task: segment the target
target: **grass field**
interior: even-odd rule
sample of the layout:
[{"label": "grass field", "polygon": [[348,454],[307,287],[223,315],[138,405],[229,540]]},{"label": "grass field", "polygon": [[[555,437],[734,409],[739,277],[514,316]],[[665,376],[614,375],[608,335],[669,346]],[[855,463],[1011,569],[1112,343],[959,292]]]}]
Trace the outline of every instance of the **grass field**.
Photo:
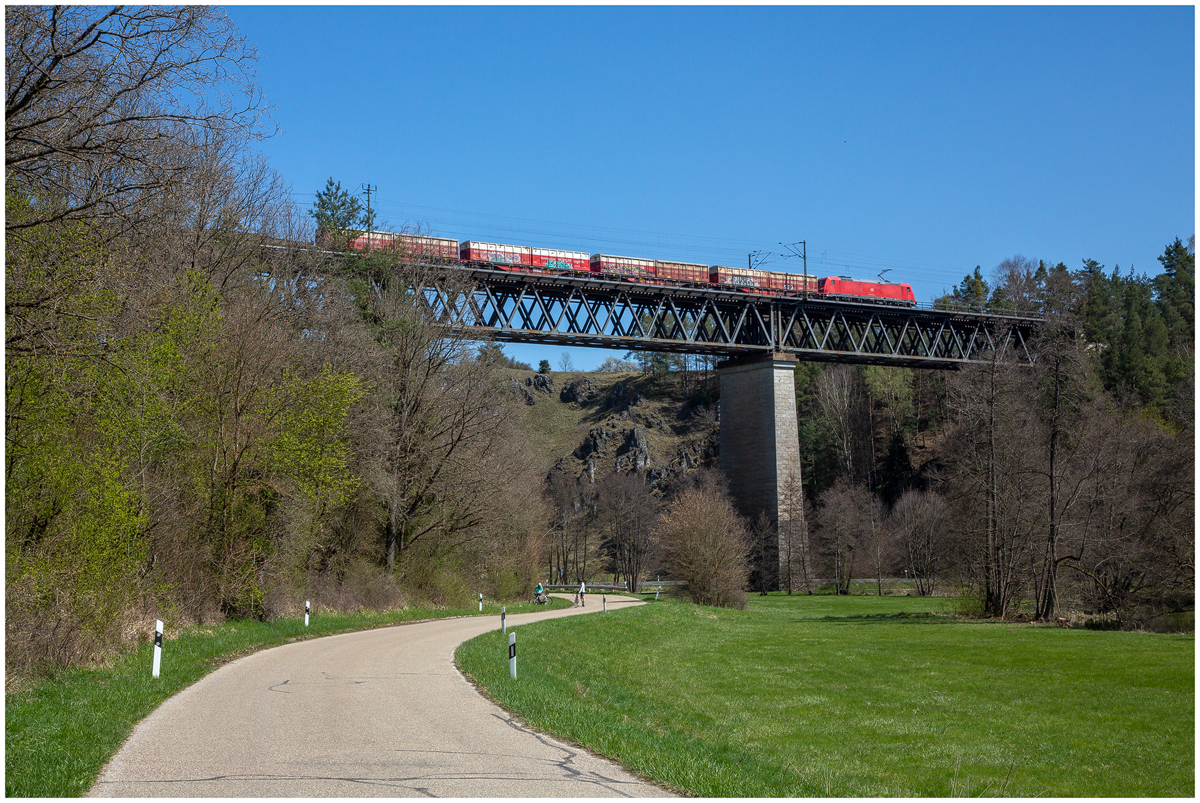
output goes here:
[{"label": "grass field", "polygon": [[[157,680],[151,678],[151,644],[145,644],[136,652],[121,657],[109,667],[66,671],[6,695],[5,784],[7,797],[67,797],[85,794],[105,765],[139,721],[153,711],[161,702],[228,661],[247,653],[298,640],[427,619],[478,614],[477,606],[464,609],[426,609],[420,608],[353,614],[320,613],[311,617],[307,629],[301,619],[231,622],[211,627],[192,627],[164,641],[161,674]],[[506,604],[510,613],[545,610],[530,603]],[[499,616],[501,606],[484,604],[484,613]],[[552,607],[568,605],[564,600],[554,600]]]},{"label": "grass field", "polygon": [[1194,796],[1194,637],[1047,627],[962,620],[946,614],[947,601],[916,597],[753,597],[746,613],[665,603],[519,627],[519,678],[508,678],[506,643],[498,632],[476,638],[458,649],[458,664],[496,700],[533,726],[610,757],[652,780],[697,796],[940,796],[1099,797]]}]

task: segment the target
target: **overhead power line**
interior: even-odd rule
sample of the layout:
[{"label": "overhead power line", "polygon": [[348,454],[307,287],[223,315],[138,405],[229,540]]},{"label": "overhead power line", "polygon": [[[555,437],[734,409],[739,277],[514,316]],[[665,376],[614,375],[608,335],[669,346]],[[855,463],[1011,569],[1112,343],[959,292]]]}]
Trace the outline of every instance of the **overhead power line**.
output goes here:
[{"label": "overhead power line", "polygon": [[[783,269],[790,254],[773,254],[759,250],[762,241],[730,237],[656,232],[645,230],[551,221],[376,199],[374,206],[376,217],[387,211],[404,215],[405,219],[389,221],[396,226],[411,222],[430,227],[433,234],[460,240],[520,241],[524,238],[545,238],[542,242],[529,244],[592,252],[625,252],[629,255],[655,258],[691,260],[706,264],[726,264],[732,266],[746,264],[747,253],[755,253],[755,267]],[[969,271],[969,265],[951,267],[920,262],[868,256],[825,248],[814,251],[813,259],[807,262],[809,272],[820,275],[852,275],[865,278],[889,269],[904,274],[904,279],[953,284]],[[312,199],[316,194],[295,192],[296,199]]]}]

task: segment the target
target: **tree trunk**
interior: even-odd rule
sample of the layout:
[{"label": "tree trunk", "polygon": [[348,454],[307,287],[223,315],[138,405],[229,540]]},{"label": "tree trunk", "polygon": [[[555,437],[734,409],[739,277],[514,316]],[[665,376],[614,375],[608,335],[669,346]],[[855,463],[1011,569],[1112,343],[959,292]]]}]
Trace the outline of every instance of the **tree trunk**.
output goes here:
[{"label": "tree trunk", "polygon": [[1006,612],[1006,604],[1004,592],[1004,562],[998,534],[998,473],[996,463],[996,376],[998,355],[994,355],[989,377],[988,416],[988,442],[986,506],[986,532],[987,552],[984,569],[985,575],[985,595],[984,614],[1002,618]]},{"label": "tree trunk", "polygon": [[1046,552],[1044,562],[1041,592],[1038,600],[1037,619],[1047,621],[1053,617],[1056,609],[1057,586],[1058,504],[1057,500],[1058,482],[1056,471],[1056,464],[1059,436],[1059,423],[1061,387],[1061,360],[1056,357],[1054,372],[1054,389],[1049,450],[1049,522]]},{"label": "tree trunk", "polygon": [[395,503],[389,503],[389,512],[388,521],[385,530],[385,544],[386,564],[389,574],[394,573],[395,560],[397,549],[398,538],[397,517],[397,508]]}]

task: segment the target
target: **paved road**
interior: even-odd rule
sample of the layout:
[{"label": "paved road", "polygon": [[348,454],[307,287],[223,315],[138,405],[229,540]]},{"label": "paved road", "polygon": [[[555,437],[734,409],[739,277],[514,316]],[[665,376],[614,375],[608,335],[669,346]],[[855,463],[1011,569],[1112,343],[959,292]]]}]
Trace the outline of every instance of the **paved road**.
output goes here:
[{"label": "paved road", "polygon": [[[138,726],[98,779],[89,796],[114,797],[492,797],[553,798],[670,796],[665,791],[634,778],[617,765],[527,729],[478,694],[452,664],[453,650],[463,641],[499,626],[498,616],[433,621],[299,642],[257,653],[224,666],[165,702]],[[600,612],[599,594],[586,608],[510,616],[509,626],[560,616]],[[631,598],[609,596],[609,610],[639,602]]]}]

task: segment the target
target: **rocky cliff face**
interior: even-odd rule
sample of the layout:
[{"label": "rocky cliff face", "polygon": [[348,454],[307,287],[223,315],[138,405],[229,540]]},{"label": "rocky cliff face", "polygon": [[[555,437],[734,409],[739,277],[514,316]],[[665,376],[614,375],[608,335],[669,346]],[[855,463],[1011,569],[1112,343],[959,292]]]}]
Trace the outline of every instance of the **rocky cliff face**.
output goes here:
[{"label": "rocky cliff face", "polygon": [[676,476],[697,468],[717,465],[717,422],[714,406],[697,405],[681,394],[671,378],[650,378],[629,374],[599,374],[513,376],[512,392],[527,407],[525,429],[532,444],[542,452],[551,473],[567,473],[582,482],[598,482],[611,471],[644,473],[658,488],[665,488]]}]

